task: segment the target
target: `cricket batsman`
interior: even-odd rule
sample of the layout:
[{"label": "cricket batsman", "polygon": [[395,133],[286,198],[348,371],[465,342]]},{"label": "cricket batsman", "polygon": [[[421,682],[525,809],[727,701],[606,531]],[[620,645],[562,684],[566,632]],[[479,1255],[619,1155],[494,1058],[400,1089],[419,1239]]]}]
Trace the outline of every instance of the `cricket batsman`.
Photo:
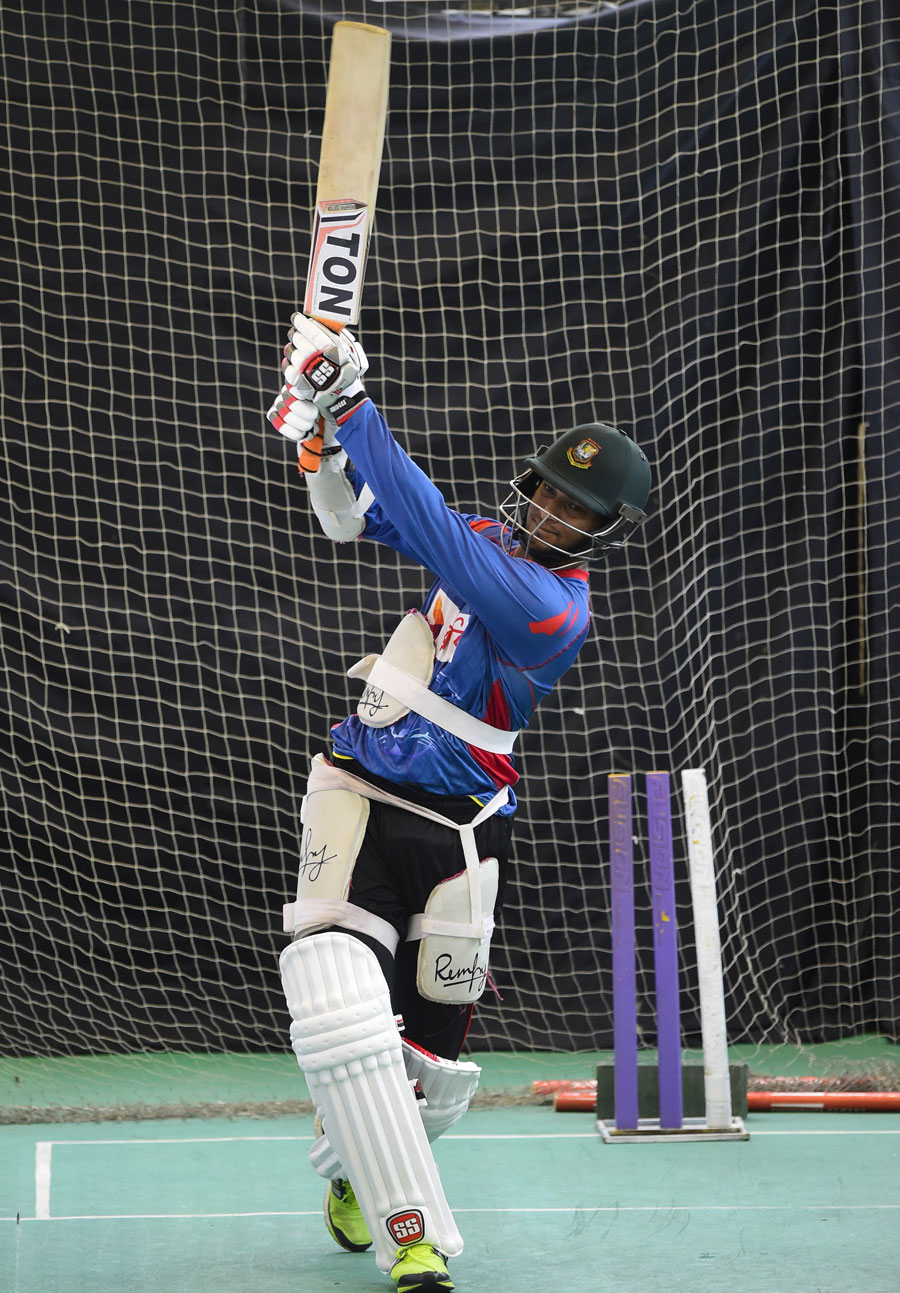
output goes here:
[{"label": "cricket batsman", "polygon": [[487,985],[490,938],[501,907],[516,800],[515,744],[536,708],[575,660],[589,628],[589,567],[624,545],[645,519],[652,477],[646,456],[626,433],[596,421],[574,427],[526,460],[496,518],[457,513],[397,442],[362,385],[368,366],[362,347],[347,329],[337,333],[297,313],[285,348],[284,385],[267,417],[319,469],[303,473],[312,509],[330,541],[381,542],[436,576],[422,607],[404,615],[389,640],[348,670],[362,688],[355,712],[332,727],[330,748],[313,759],[302,809],[297,896],[285,909],[285,931],[292,936],[279,961],[291,1023],[291,1042],[317,1108],[322,1132],[310,1152],[312,1166],[327,1182],[324,1219],[335,1242],[353,1252],[374,1248],[376,1264],[402,1292],[454,1288],[447,1263],[462,1252],[463,1242],[445,1197],[430,1145],[464,1114],[477,1085],[481,1069],[459,1057],[474,1007]]}]

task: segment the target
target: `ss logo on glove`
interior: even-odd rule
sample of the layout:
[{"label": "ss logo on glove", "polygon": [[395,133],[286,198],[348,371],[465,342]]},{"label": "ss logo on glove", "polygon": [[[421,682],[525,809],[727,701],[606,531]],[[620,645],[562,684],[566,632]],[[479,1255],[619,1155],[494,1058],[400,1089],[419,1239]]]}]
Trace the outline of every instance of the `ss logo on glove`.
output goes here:
[{"label": "ss logo on glove", "polygon": [[325,357],[322,352],[314,353],[301,370],[302,374],[310,384],[318,392],[326,390],[335,382],[340,370],[338,365]]}]

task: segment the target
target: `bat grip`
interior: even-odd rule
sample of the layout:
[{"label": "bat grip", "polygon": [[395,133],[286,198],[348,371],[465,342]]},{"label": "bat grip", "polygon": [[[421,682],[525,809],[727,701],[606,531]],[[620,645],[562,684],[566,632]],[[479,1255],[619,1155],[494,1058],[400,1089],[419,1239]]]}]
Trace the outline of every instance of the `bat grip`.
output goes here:
[{"label": "bat grip", "polygon": [[321,461],[323,445],[324,419],[320,417],[315,431],[299,444],[298,468],[301,474],[318,472]]}]

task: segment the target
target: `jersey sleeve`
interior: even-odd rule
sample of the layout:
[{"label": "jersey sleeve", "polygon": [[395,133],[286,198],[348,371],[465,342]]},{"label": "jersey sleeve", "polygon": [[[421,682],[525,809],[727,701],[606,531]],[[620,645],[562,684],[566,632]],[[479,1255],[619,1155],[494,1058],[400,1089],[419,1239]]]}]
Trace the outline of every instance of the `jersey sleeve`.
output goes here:
[{"label": "jersey sleeve", "polygon": [[338,439],[373,492],[378,505],[364,533],[389,544],[421,564],[470,605],[501,650],[525,667],[536,665],[558,654],[586,633],[588,618],[586,585],[578,580],[563,578],[532,561],[514,558],[473,528],[467,518],[448,507],[439,490],[401,448],[388,429],[385,420],[371,402],[366,402],[339,427]]},{"label": "jersey sleeve", "polygon": [[[386,515],[372,490],[373,497],[363,516],[364,528],[360,537],[382,543],[414,561],[418,562],[418,555],[409,548],[401,534]],[[347,469],[347,474],[358,500],[368,483],[352,459]]]}]

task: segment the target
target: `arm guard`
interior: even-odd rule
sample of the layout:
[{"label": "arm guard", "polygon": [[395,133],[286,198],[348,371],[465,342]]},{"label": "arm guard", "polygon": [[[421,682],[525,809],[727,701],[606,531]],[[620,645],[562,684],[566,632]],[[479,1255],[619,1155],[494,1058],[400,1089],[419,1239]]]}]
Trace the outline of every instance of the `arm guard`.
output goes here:
[{"label": "arm guard", "polygon": [[363,531],[365,524],[364,513],[372,498],[368,490],[364,490],[359,499],[355,495],[353,487],[344,470],[348,460],[345,450],[324,457],[319,471],[305,476],[308,485],[312,507],[326,536],[335,542],[345,542],[357,538]]}]

